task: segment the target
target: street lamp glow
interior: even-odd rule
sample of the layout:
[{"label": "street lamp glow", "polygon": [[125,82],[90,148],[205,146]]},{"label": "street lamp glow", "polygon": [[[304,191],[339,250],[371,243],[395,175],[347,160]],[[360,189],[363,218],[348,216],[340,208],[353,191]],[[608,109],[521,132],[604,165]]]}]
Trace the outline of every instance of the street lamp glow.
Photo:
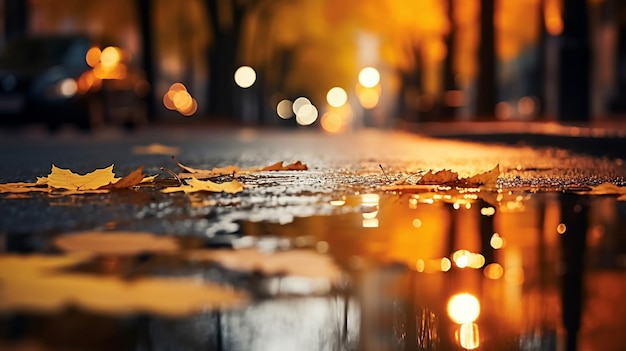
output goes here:
[{"label": "street lamp glow", "polygon": [[249,88],[255,83],[256,79],[256,73],[252,67],[246,66],[240,66],[236,71],[234,75],[234,79],[237,85],[242,88]]},{"label": "street lamp glow", "polygon": [[292,106],[292,102],[286,99],[284,99],[279,102],[276,109],[278,116],[283,119],[288,119],[292,117],[293,117]]},{"label": "street lamp glow", "polygon": [[318,111],[316,107],[311,104],[307,104],[309,105],[305,105],[298,109],[296,116],[296,120],[298,124],[303,126],[307,126],[313,123],[317,120],[318,116]]},{"label": "street lamp glow", "polygon": [[376,68],[370,67],[364,67],[360,72],[358,76],[358,80],[360,84],[364,87],[369,88],[375,87],[379,83],[380,79],[380,74]]},{"label": "street lamp glow", "polygon": [[311,104],[310,100],[305,97],[298,97],[293,103],[292,108],[293,112],[297,115],[299,110],[304,106],[308,105],[312,105]]},{"label": "street lamp glow", "polygon": [[347,94],[345,90],[343,88],[339,87],[332,87],[328,92],[326,98],[329,105],[333,107],[340,107],[344,105],[347,101]]},{"label": "street lamp glow", "polygon": [[460,293],[451,297],[447,305],[447,311],[449,316],[455,323],[460,324],[472,323],[477,319],[480,313],[480,304],[477,298],[471,294],[467,293]]}]

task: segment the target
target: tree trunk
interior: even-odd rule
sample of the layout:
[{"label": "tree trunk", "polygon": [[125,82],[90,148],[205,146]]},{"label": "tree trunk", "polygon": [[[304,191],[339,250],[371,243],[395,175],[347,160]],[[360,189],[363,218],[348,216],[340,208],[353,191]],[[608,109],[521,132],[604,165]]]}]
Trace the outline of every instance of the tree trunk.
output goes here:
[{"label": "tree trunk", "polygon": [[496,89],[496,68],[495,45],[495,36],[494,17],[495,11],[494,0],[480,0],[481,7],[479,57],[479,72],[477,84],[477,90],[476,113],[478,118],[494,119],[495,113]]},{"label": "tree trunk", "polygon": [[[239,5],[233,0],[229,1],[207,0],[207,8],[209,17],[211,22],[213,41],[208,53],[209,67],[209,87],[208,91],[209,97],[209,109],[210,118],[231,118],[235,117],[235,84],[233,80],[233,75],[238,63],[238,52],[240,44],[240,36],[243,17],[244,12],[242,8],[245,5]],[[220,14],[229,13],[231,17],[230,19],[220,18]],[[229,10],[220,12],[219,6],[230,6]]]},{"label": "tree trunk", "polygon": [[455,117],[457,106],[452,106],[446,96],[446,92],[458,90],[454,70],[455,41],[456,33],[456,26],[454,20],[454,0],[448,0],[448,9],[447,13],[450,26],[450,31],[446,37],[445,41],[447,49],[447,54],[444,60],[443,71],[443,94],[444,94],[442,103],[441,116],[443,120],[453,120]]},{"label": "tree trunk", "polygon": [[558,116],[560,120],[571,121],[590,121],[590,50],[588,33],[587,5],[586,0],[565,0],[563,11],[563,29],[559,59],[559,87]]},{"label": "tree trunk", "polygon": [[145,98],[148,118],[152,121],[156,116],[156,102],[154,90],[155,84],[155,75],[153,59],[153,40],[152,31],[153,1],[151,0],[137,0],[136,5],[140,28],[141,37],[142,67],[146,76],[146,79],[150,85],[150,88]]}]

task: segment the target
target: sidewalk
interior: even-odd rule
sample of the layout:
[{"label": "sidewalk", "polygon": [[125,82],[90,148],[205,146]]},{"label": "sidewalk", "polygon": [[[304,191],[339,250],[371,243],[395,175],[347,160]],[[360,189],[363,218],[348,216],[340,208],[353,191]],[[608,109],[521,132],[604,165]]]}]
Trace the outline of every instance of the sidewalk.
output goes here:
[{"label": "sidewalk", "polygon": [[578,152],[600,156],[626,158],[626,120],[602,120],[584,123],[569,123],[553,121],[542,122],[528,121],[488,121],[431,122],[408,124],[406,130],[422,135],[438,138],[446,138],[473,141],[500,143],[516,145],[521,144],[543,147],[556,147],[569,149]]}]

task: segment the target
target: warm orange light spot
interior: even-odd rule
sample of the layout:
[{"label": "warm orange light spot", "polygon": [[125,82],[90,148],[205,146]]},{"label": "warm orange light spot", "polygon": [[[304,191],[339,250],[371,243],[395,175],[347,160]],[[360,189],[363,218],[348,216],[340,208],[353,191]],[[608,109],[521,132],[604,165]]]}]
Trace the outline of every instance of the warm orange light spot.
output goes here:
[{"label": "warm orange light spot", "polygon": [[501,265],[497,263],[491,263],[485,267],[484,272],[485,277],[489,278],[490,279],[496,280],[501,278],[504,272],[504,271]]},{"label": "warm orange light spot", "polygon": [[441,271],[446,272],[450,270],[452,265],[450,260],[446,257],[445,257],[441,259],[440,265]]},{"label": "warm orange light spot", "polygon": [[504,241],[502,237],[497,233],[495,233],[491,236],[490,243],[491,247],[495,249],[501,249],[504,245]]},{"label": "warm orange light spot", "polygon": [[102,50],[100,57],[100,63],[103,68],[108,69],[112,68],[120,62],[121,58],[121,51],[117,48],[112,46],[108,46]]},{"label": "warm orange light spot", "polygon": [[360,104],[366,109],[371,109],[377,106],[378,104],[381,93],[381,89],[378,85],[374,87],[370,88],[363,87],[357,85],[356,91]]},{"label": "warm orange light spot", "polygon": [[91,67],[94,67],[99,64],[100,61],[101,51],[98,47],[92,47],[87,51],[86,56],[86,60],[87,64]]},{"label": "warm orange light spot", "polygon": [[561,224],[557,225],[557,233],[562,234],[564,234],[565,233],[567,229],[565,224],[563,223],[559,223]]},{"label": "warm orange light spot", "polygon": [[447,305],[447,312],[452,321],[458,324],[472,323],[477,319],[480,314],[480,303],[476,297],[469,293],[460,293],[451,297]]},{"label": "warm orange light spot", "polygon": [[413,227],[415,228],[419,228],[421,227],[423,223],[422,222],[419,218],[415,218],[412,222]]},{"label": "warm orange light spot", "polygon": [[561,34],[563,30],[563,20],[561,15],[560,0],[547,0],[545,3],[544,14],[545,26],[547,31],[550,35],[557,36]]},{"label": "warm orange light spot", "polygon": [[322,115],[320,122],[323,130],[329,133],[336,133],[341,130],[343,126],[343,122],[341,117],[339,114],[332,112],[327,112]]},{"label": "warm orange light spot", "polygon": [[191,95],[186,91],[180,90],[182,91],[178,91],[173,94],[172,101],[177,110],[181,111],[185,111],[191,108],[193,101]]},{"label": "warm orange light spot", "polygon": [[197,112],[198,107],[197,102],[195,98],[192,98],[191,103],[191,105],[186,109],[182,109],[179,111],[182,115],[187,117],[191,116]]}]

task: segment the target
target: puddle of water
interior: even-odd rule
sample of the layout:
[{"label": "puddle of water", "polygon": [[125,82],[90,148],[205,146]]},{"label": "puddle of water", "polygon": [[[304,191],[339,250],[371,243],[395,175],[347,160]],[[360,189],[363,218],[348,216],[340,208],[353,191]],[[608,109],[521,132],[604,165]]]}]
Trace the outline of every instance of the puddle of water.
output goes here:
[{"label": "puddle of water", "polygon": [[[145,276],[181,276],[246,292],[251,298],[245,306],[232,309],[204,309],[187,316],[170,317],[142,311],[121,316],[92,310],[87,303],[51,316],[10,312],[0,316],[0,346],[34,343],[46,350],[73,347],[92,349],[99,345],[135,350],[187,349],[246,350],[450,350],[454,349],[515,350],[601,349],[618,351],[626,342],[626,303],[626,240],[624,236],[626,204],[610,196],[594,197],[554,193],[507,192],[482,194],[473,191],[432,193],[425,190],[418,194],[359,194],[338,197],[326,204],[336,209],[336,214],[296,217],[289,223],[238,220],[236,234],[229,233],[229,243],[236,249],[226,254],[228,264],[216,257],[215,250],[204,248],[201,239],[179,239],[179,252],[128,258],[101,258],[74,268],[74,272],[110,279],[112,274],[135,278]],[[254,248],[264,254],[297,252],[304,249],[321,257],[332,258],[349,279],[334,279],[331,283],[304,273],[324,261],[270,258],[230,255]],[[86,321],[106,326],[87,332],[78,327]],[[167,306],[171,295],[156,305]],[[209,260],[196,258],[200,252]]]}]

